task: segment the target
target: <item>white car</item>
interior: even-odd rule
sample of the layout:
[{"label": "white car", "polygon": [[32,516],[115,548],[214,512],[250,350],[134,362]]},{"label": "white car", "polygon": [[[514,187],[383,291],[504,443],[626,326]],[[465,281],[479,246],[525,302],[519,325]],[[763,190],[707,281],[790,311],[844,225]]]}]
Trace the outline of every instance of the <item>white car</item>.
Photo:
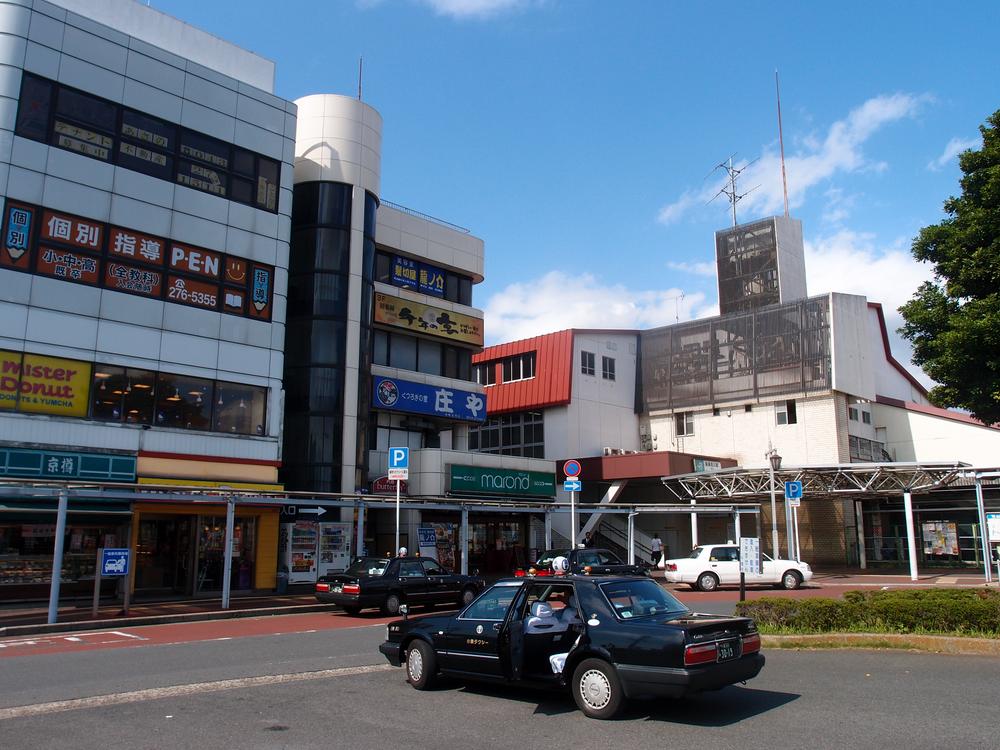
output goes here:
[{"label": "white car", "polygon": [[[688,557],[667,560],[662,563],[666,582],[684,583],[703,591],[712,591],[723,585],[740,584],[739,546],[733,544],[696,546]],[[746,584],[776,584],[788,589],[795,589],[814,575],[808,564],[792,560],[774,559],[762,553],[762,574],[746,574]]]}]

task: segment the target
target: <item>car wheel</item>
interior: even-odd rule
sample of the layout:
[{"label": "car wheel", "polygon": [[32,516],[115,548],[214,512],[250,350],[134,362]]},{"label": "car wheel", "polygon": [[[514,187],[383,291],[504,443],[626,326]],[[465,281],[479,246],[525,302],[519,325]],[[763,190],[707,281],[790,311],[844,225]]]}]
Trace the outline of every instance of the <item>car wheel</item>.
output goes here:
[{"label": "car wheel", "polygon": [[707,572],[699,575],[697,582],[697,587],[702,591],[708,592],[713,591],[719,587],[719,578],[713,573]]},{"label": "car wheel", "polygon": [[345,613],[351,616],[357,616],[361,610],[360,606],[351,605],[349,606],[342,606]]},{"label": "car wheel", "polygon": [[467,588],[462,591],[460,602],[460,606],[464,608],[465,607],[472,603],[476,596],[475,590],[471,588]]},{"label": "car wheel", "polygon": [[416,690],[426,690],[433,686],[437,675],[436,654],[429,644],[420,640],[416,640],[407,648],[406,659],[407,680]]},{"label": "car wheel", "polygon": [[782,587],[787,590],[793,590],[798,589],[802,582],[802,577],[800,573],[794,570],[789,570],[783,574],[781,582]]},{"label": "car wheel", "polygon": [[382,606],[382,610],[384,614],[394,616],[399,614],[399,609],[401,602],[400,596],[395,593],[390,593],[386,598]]},{"label": "car wheel", "polygon": [[585,659],[574,670],[572,685],[574,699],[579,709],[589,718],[602,719],[612,719],[622,707],[624,698],[620,682],[615,671],[611,665],[601,659]]}]

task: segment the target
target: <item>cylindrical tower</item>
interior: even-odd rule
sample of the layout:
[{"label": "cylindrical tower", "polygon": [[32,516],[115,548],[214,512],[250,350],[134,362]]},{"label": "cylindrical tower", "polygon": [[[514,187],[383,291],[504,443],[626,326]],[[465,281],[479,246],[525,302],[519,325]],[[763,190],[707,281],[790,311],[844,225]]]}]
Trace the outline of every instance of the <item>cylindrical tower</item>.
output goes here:
[{"label": "cylindrical tower", "polygon": [[298,107],[284,376],[286,399],[282,480],[288,489],[351,493],[365,485],[371,378],[371,333],[376,214],[380,181],[382,119],[376,110],[357,99],[339,95],[311,95],[295,101]]}]

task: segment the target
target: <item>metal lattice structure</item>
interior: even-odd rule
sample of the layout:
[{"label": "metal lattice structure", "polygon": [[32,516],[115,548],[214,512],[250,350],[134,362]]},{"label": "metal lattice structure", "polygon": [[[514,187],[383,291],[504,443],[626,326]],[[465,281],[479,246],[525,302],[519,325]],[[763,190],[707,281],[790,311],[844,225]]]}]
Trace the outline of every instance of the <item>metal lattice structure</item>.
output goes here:
[{"label": "metal lattice structure", "polygon": [[[973,477],[977,473],[995,470],[972,469],[967,463],[887,463],[883,464],[852,464],[811,467],[792,467],[774,472],[775,486],[782,488],[785,481],[802,481],[804,495],[812,499],[826,499],[848,495],[859,499],[885,497],[899,497],[905,490],[916,495],[944,489],[971,489],[974,485]],[[750,469],[733,469],[710,473],[689,474],[662,478],[663,484],[679,500],[759,499],[770,494],[771,486],[770,470],[764,468]]]},{"label": "metal lattice structure", "polygon": [[720,309],[723,314],[747,311],[776,304],[780,301],[777,240],[773,219],[741,225],[716,233],[716,255],[718,272]]},{"label": "metal lattice structure", "polygon": [[670,410],[713,405],[717,403],[763,399],[787,394],[828,390],[832,387],[831,354],[830,298],[823,296],[753,311],[685,323],[641,332],[643,400],[643,410]]}]

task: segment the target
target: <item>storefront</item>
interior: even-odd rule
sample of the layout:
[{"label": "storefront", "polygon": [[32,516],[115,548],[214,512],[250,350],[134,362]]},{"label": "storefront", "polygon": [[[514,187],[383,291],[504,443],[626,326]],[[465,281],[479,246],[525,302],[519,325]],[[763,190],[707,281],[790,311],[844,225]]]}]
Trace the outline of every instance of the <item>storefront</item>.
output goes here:
[{"label": "storefront", "polygon": [[[220,503],[170,503],[144,502],[134,504],[131,546],[135,553],[133,572],[134,590],[137,596],[178,595],[215,595],[222,590],[225,571],[226,506]],[[232,591],[272,590],[276,586],[279,507],[237,504],[235,509],[230,585]]]},{"label": "storefront", "polygon": [[[56,535],[57,500],[20,503],[7,499],[0,510],[0,600],[7,602],[44,599],[49,595]],[[102,547],[118,547],[127,539],[131,513],[128,502],[75,501],[70,504],[64,538],[64,550],[61,576],[63,596],[85,597],[92,594],[98,549]],[[113,579],[102,580],[102,592],[107,595],[114,593],[118,582]]]}]

